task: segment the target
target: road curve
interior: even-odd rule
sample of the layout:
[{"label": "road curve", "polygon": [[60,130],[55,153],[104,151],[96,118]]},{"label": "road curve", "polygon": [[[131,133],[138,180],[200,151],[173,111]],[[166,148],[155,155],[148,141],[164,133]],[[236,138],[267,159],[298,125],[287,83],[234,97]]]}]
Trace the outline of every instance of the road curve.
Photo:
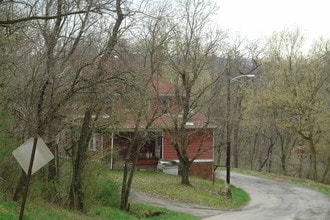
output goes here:
[{"label": "road curve", "polygon": [[251,199],[247,205],[237,210],[229,211],[223,211],[216,215],[204,218],[202,220],[282,220],[330,220],[330,198],[318,192],[277,180],[273,180],[240,174],[235,173],[231,173],[231,183],[236,186],[245,190],[250,195]]}]

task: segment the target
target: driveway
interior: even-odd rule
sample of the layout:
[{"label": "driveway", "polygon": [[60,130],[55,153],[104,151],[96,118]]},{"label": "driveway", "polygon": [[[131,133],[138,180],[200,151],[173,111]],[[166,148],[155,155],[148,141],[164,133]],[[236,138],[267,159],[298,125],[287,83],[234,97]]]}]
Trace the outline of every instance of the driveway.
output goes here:
[{"label": "driveway", "polygon": [[[318,192],[280,181],[267,179],[235,173],[231,173],[231,183],[236,186],[245,190],[250,195],[251,199],[247,205],[237,210],[228,211],[224,211],[198,206],[176,202],[154,197],[143,193],[135,193],[133,197],[134,201],[167,208],[176,211],[185,212],[200,217],[204,220],[278,220],[330,220],[330,198]],[[223,178],[226,173],[222,173]]]}]

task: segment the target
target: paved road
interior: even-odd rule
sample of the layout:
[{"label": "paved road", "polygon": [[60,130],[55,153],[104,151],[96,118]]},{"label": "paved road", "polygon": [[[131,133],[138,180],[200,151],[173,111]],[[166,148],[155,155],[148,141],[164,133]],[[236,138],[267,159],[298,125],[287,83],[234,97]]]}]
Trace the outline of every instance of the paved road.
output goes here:
[{"label": "paved road", "polygon": [[243,189],[250,194],[251,200],[246,206],[237,210],[229,211],[224,211],[172,201],[154,197],[143,193],[133,193],[133,200],[139,202],[167,208],[176,211],[185,212],[200,217],[204,220],[330,220],[330,198],[318,192],[280,181],[266,179],[234,173],[231,173],[231,183],[234,185]]},{"label": "paved road", "polygon": [[265,220],[330,220],[330,198],[318,192],[280,181],[266,179],[239,174],[232,173],[231,180],[232,184],[243,189],[250,194],[251,200],[248,205],[238,210],[222,212],[215,216],[204,218],[204,220]]}]

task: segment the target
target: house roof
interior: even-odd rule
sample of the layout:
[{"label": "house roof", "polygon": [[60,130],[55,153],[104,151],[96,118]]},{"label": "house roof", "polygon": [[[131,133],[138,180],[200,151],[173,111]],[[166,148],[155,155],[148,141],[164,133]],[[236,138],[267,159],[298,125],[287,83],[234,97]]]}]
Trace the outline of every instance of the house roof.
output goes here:
[{"label": "house roof", "polygon": [[[173,83],[161,76],[157,76],[150,84],[149,87],[150,89],[157,92],[157,94],[164,96],[174,96],[176,93],[177,88],[176,87]],[[182,87],[179,87],[181,95],[183,92]]]},{"label": "house roof", "polygon": [[[148,86],[151,92],[154,91],[161,96],[174,96],[176,92],[176,86],[168,80],[161,76],[157,76]],[[172,117],[179,117],[178,119],[180,120],[181,115],[170,115],[169,113],[160,115],[156,114],[152,116],[154,112],[151,111],[147,117],[154,117],[154,119],[152,127],[165,129],[168,128],[173,127],[175,121],[177,121]],[[186,124],[186,128],[215,128],[214,124],[210,123],[208,117],[204,115],[196,113],[192,115],[190,120]],[[125,121],[119,122],[118,126],[125,129],[131,129],[135,127],[135,117],[134,111],[132,112],[128,109],[122,109],[121,113],[124,115]],[[103,122],[107,121],[110,116],[104,113],[98,119]],[[140,127],[144,127],[146,125],[143,119],[140,123]],[[179,91],[183,93],[182,86]]]},{"label": "house roof", "polygon": [[158,93],[162,95],[171,95],[175,94],[175,88],[173,84],[161,77],[156,80],[157,84]]},{"label": "house roof", "polygon": [[[193,115],[191,120],[188,120],[190,121],[186,123],[186,128],[196,128],[194,129],[201,128],[205,128],[212,129],[216,127],[216,126],[209,121],[207,116],[199,114],[194,114],[196,115]],[[154,128],[161,129],[172,129],[175,122],[175,119],[171,117],[172,116],[168,114],[164,114],[154,119],[152,127]],[[131,129],[135,127],[136,125],[134,121],[135,120],[126,120],[126,121],[120,124],[122,128]],[[142,127],[146,126],[145,122],[141,121],[140,123],[140,127]],[[129,119],[129,112],[127,115]],[[180,118],[180,115],[176,116]]]}]

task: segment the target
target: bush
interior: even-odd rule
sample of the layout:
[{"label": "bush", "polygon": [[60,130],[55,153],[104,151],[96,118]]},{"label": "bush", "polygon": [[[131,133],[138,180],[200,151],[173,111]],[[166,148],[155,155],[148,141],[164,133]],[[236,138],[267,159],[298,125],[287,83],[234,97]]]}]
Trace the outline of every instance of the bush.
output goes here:
[{"label": "bush", "polygon": [[15,187],[19,179],[20,174],[21,170],[19,165],[12,155],[12,151],[19,146],[19,145],[13,135],[10,131],[9,125],[10,121],[9,115],[0,109],[0,199],[8,200],[12,198]]},{"label": "bush", "polygon": [[119,207],[120,203],[120,185],[117,183],[109,179],[102,179],[98,185],[97,194],[97,198],[103,205],[115,207]]}]

